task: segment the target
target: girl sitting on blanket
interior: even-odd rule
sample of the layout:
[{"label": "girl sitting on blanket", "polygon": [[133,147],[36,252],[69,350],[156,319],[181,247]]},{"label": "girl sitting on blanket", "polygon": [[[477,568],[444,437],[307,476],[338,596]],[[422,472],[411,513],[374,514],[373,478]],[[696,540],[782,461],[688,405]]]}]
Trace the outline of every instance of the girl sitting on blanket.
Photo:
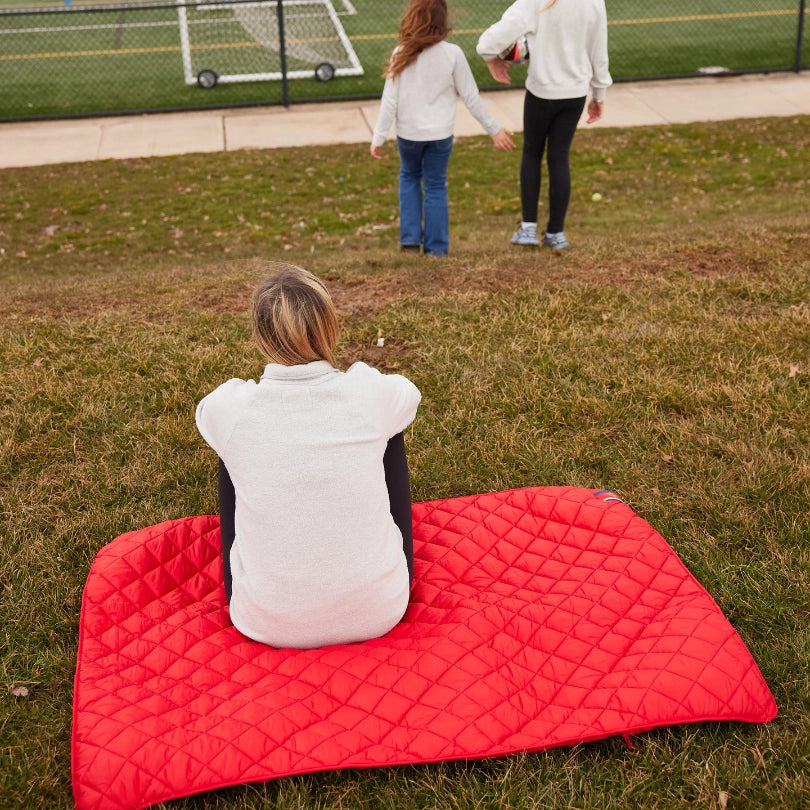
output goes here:
[{"label": "girl sitting on blanket", "polygon": [[407,607],[413,571],[410,487],[402,431],[413,421],[421,396],[416,386],[402,375],[382,373],[359,361],[344,372],[337,369],[334,356],[339,330],[336,312],[325,286],[313,275],[293,265],[279,265],[279,269],[255,291],[252,310],[253,336],[268,363],[259,381],[231,379],[203,398],[196,410],[196,423],[203,438],[219,455],[219,493],[225,587],[233,625],[248,637],[275,647],[309,648],[362,641],[384,635],[400,621]]}]

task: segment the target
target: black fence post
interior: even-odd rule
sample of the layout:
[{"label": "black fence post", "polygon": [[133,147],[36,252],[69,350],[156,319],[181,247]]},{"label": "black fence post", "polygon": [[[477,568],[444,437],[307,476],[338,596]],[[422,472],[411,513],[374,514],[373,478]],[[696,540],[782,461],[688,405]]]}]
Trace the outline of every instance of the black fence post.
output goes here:
[{"label": "black fence post", "polygon": [[286,57],[286,45],[284,23],[283,0],[277,0],[277,10],[279,33],[279,50],[282,79],[282,102],[285,107],[289,109],[290,104]]},{"label": "black fence post", "polygon": [[805,0],[799,0],[799,11],[797,31],[796,55],[794,69],[797,73],[801,71],[802,67],[803,34],[804,30],[804,20],[806,4]]}]

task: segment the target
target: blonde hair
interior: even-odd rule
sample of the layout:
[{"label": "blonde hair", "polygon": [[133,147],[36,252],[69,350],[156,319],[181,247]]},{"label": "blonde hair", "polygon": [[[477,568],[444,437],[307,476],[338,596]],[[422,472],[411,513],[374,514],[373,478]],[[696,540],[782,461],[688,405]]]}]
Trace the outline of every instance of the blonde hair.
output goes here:
[{"label": "blonde hair", "polygon": [[252,324],[253,336],[259,348],[269,361],[287,366],[324,360],[335,366],[334,354],[339,334],[337,315],[329,293],[321,281],[311,273],[292,264],[278,264],[276,271],[254,291],[252,307]]}]

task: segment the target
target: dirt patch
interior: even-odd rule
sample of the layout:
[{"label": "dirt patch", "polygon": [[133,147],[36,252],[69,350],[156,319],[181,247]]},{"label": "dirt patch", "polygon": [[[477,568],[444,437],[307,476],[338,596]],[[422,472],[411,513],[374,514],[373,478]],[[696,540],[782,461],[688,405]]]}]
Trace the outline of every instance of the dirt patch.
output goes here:
[{"label": "dirt patch", "polygon": [[[452,256],[444,259],[416,258],[395,264],[384,259],[359,257],[328,273],[312,268],[324,280],[342,317],[367,320],[403,298],[431,301],[443,296],[456,297],[493,294],[544,284],[561,285],[636,284],[640,279],[685,272],[702,279],[766,271],[768,263],[745,246],[715,245],[709,248],[691,247],[618,255],[603,255],[595,249],[573,249],[558,255],[544,249],[507,250],[497,256],[477,256],[471,260]],[[216,264],[197,272],[177,268],[162,275],[151,271],[135,281],[126,276],[98,277],[84,284],[68,281],[56,286],[30,281],[21,285],[7,297],[7,312],[11,319],[44,318],[59,320],[91,318],[115,312],[165,322],[183,318],[189,311],[242,315],[249,313],[252,289],[259,274],[251,261],[227,268],[227,274]],[[797,233],[783,249],[791,255],[810,255],[810,236]]]},{"label": "dirt patch", "polygon": [[227,314],[240,314],[249,312],[252,293],[252,285],[240,285],[226,290],[218,287],[214,290],[206,290],[189,298],[188,307],[192,309],[199,309],[209,312],[217,312]]},{"label": "dirt patch", "polygon": [[505,263],[499,267],[481,266],[470,267],[448,258],[439,260],[427,259],[415,260],[413,266],[398,268],[396,277],[382,267],[378,276],[371,272],[355,279],[347,280],[337,277],[323,276],[338,312],[347,317],[367,318],[403,298],[415,298],[429,301],[444,296],[454,296],[504,292],[540,278],[536,267],[527,266],[527,262]]},{"label": "dirt patch", "polygon": [[729,249],[724,249],[713,251],[694,248],[690,248],[663,254],[657,258],[656,263],[660,271],[685,271],[695,276],[704,278],[720,276],[732,276],[754,271],[760,271],[766,268],[761,261],[740,255]]}]

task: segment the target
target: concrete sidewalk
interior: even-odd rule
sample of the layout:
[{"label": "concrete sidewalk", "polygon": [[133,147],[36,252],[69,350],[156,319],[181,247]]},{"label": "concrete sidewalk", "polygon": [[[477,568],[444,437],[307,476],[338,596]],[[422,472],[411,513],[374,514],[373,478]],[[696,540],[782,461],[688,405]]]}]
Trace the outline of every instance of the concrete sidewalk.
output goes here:
[{"label": "concrete sidewalk", "polygon": [[[270,149],[294,146],[346,143],[368,143],[376,120],[379,102],[342,102],[294,105],[287,109],[280,107],[265,107],[0,124],[0,168],[248,149]],[[727,120],[735,118],[810,115],[810,72],[707,77],[618,84],[609,89],[603,120],[596,127],[623,127]],[[487,105],[501,124],[516,133],[522,130],[523,89],[483,93]],[[482,135],[483,130],[460,103],[455,136]]]}]

